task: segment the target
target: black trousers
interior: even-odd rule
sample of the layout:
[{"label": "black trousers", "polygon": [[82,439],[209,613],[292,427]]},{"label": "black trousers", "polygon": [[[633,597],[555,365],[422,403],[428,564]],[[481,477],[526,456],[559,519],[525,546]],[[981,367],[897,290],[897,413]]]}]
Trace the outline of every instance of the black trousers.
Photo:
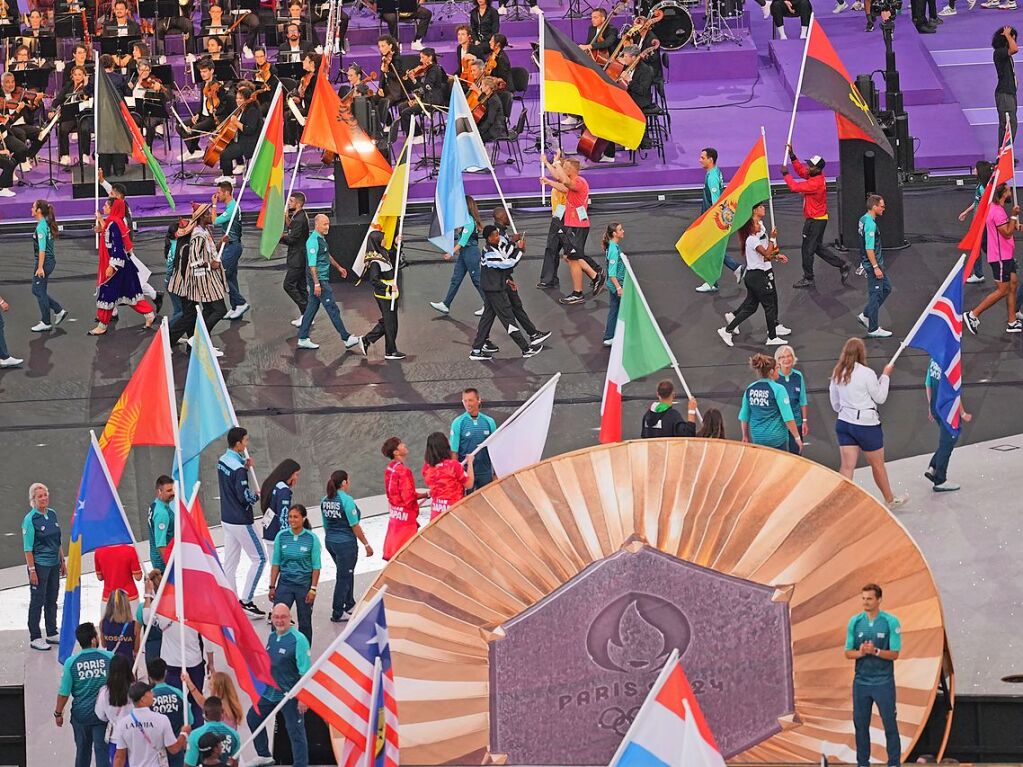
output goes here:
[{"label": "black trousers", "polygon": [[594,271],[599,272],[601,268],[592,257],[585,255],[585,247],[590,229],[589,227],[564,227],[563,229],[565,236],[562,241],[562,246],[567,255],[571,247],[575,248],[578,253],[570,258],[579,258],[586,262]]},{"label": "black trousers", "polygon": [[304,265],[296,265],[288,264],[283,284],[284,291],[291,298],[298,308],[301,314],[305,313],[308,302],[307,269]]},{"label": "black trousers", "polygon": [[538,332],[536,326],[532,323],[525,310],[521,301],[517,287],[513,288],[508,284],[506,291],[513,315],[519,327],[527,336],[531,337]]},{"label": "black trousers", "polygon": [[[169,341],[172,346],[180,340],[185,335],[191,336],[194,331],[199,304],[181,296],[182,315],[169,328]],[[227,308],[223,299],[202,304],[202,315],[208,331],[212,331],[213,327],[227,314]]]},{"label": "black trousers", "polygon": [[105,177],[119,176],[123,176],[126,171],[127,161],[127,155],[121,154],[101,153],[99,156],[99,165]]},{"label": "black trousers", "polygon": [[828,223],[828,219],[805,219],[802,234],[801,253],[804,278],[808,280],[814,280],[814,255],[819,256],[823,261],[832,266],[840,269],[847,265],[845,261],[824,244],[823,240]]},{"label": "black trousers", "polygon": [[374,296],[381,314],[380,318],[375,326],[364,336],[364,340],[367,345],[374,343],[381,338],[385,338],[385,353],[389,354],[397,352],[396,338],[398,330],[398,323],[397,306],[392,310],[391,305],[391,300]]},{"label": "black trousers", "polygon": [[747,292],[744,302],[736,309],[734,319],[725,327],[729,333],[754,314],[759,306],[763,307],[768,330],[768,338],[774,338],[776,334],[778,303],[773,270],[747,269],[744,279]]},{"label": "black trousers", "polygon": [[184,48],[187,53],[190,49],[190,43],[195,33],[193,23],[191,19],[180,16],[169,18],[160,18],[160,25],[161,33],[159,37],[159,45],[156,53],[163,53],[165,49],[165,36],[168,32],[173,31],[180,32],[186,39]]},{"label": "black trousers", "polygon": [[16,162],[12,157],[2,156],[0,159],[0,189],[9,189],[13,184],[13,177],[16,166]]},{"label": "black trousers", "polygon": [[90,143],[91,131],[87,120],[80,123],[77,119],[60,123],[58,127],[58,140],[59,156],[70,155],[70,137],[71,133],[77,131],[78,137],[78,148],[81,155],[89,155],[91,151]]},{"label": "black trousers", "polygon": [[540,274],[539,281],[556,287],[559,283],[558,271],[560,263],[560,254],[563,242],[562,223],[560,219],[552,217],[546,241],[543,262]]},{"label": "black trousers", "polygon": [[243,147],[235,140],[225,148],[221,154],[220,161],[220,166],[222,174],[226,176],[231,176],[232,174],[235,160],[247,160],[249,159]]},{"label": "black trousers", "polygon": [[218,126],[214,117],[210,116],[200,116],[195,125],[191,126],[195,132],[191,135],[179,125],[177,127],[177,132],[184,140],[184,144],[188,153],[193,153],[197,151],[201,136],[195,134],[211,131]]},{"label": "black trousers", "polygon": [[488,339],[495,319],[499,321],[503,328],[507,329],[512,340],[525,352],[530,346],[518,326],[517,320],[509,295],[510,291],[506,289],[498,291],[484,291],[484,312],[479,323],[476,336],[472,346],[473,350],[479,350]]},{"label": "black trousers", "polygon": [[[425,37],[432,17],[432,12],[423,5],[419,5],[416,11],[412,16],[416,21],[415,40],[421,40]],[[384,13],[380,15],[388,27],[390,35],[397,40],[399,35],[398,26],[398,14],[394,13]]]},{"label": "black trousers", "polygon": [[787,17],[791,18],[800,17],[802,27],[809,27],[812,12],[812,8],[809,0],[791,0],[795,12],[790,13],[785,4],[784,0],[774,0],[771,4],[770,10],[775,28],[783,26],[783,19]]}]

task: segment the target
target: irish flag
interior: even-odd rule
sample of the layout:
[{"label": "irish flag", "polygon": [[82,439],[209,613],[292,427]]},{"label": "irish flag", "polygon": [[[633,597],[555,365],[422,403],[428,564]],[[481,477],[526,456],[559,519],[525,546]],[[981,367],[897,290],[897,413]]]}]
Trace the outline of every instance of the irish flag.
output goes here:
[{"label": "irish flag", "polygon": [[755,144],[717,202],[686,229],[676,244],[676,248],[682,258],[700,278],[710,284],[716,283],[720,277],[729,237],[750,219],[753,206],[770,198],[770,187],[766,154],[765,138],[762,134]]},{"label": "irish flag", "polygon": [[620,441],[622,432],[622,388],[626,383],[646,376],[674,364],[674,358],[653,316],[629,263],[623,255],[627,270],[616,327],[611,349],[601,409],[600,441],[604,443]]},{"label": "irish flag", "polygon": [[277,87],[252,162],[249,183],[251,188],[264,202],[258,218],[257,227],[261,228],[260,253],[263,258],[271,258],[283,234],[285,205],[284,196],[283,129],[284,122],[282,86]]}]

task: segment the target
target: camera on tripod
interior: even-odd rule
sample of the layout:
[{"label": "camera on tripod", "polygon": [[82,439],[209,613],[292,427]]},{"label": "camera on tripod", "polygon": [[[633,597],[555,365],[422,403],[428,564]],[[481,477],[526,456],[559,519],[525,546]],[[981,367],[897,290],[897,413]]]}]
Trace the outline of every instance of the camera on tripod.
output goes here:
[{"label": "camera on tripod", "polygon": [[880,17],[881,13],[888,12],[890,15],[889,21],[894,22],[894,18],[901,10],[903,5],[902,0],[874,0],[871,5],[871,16],[874,18]]}]

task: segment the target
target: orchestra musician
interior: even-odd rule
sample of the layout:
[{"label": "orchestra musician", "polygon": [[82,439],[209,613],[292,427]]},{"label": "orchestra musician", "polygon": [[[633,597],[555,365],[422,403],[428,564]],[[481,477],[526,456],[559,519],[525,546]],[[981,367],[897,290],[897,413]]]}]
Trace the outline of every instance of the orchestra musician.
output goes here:
[{"label": "orchestra musician", "polygon": [[492,36],[489,43],[490,52],[484,61],[484,74],[493,77],[498,81],[499,94],[503,104],[506,116],[510,114],[512,102],[510,86],[511,86],[511,66],[509,57],[506,51],[508,41],[505,35],[499,33]]},{"label": "orchestra musician", "polygon": [[398,41],[388,34],[377,39],[377,47],[381,57],[380,69],[381,73],[380,89],[388,104],[388,109],[396,104],[407,102],[406,90],[404,83],[405,68],[400,57]]},{"label": "orchestra musician", "polygon": [[0,97],[4,101],[0,106],[0,135],[2,139],[0,146],[4,146],[10,151],[13,158],[26,172],[31,167],[27,161],[37,153],[40,147],[38,140],[40,128],[34,121],[33,117],[42,105],[42,94],[17,86],[14,76],[9,72],[0,77]]},{"label": "orchestra musician", "polygon": [[456,38],[457,44],[453,64],[455,73],[463,71],[464,60],[480,58],[484,48],[473,41],[472,32],[469,26],[464,24],[456,27]]},{"label": "orchestra musician", "polygon": [[[423,51],[424,47],[422,42],[427,33],[432,16],[432,12],[423,4],[423,0],[418,0],[416,11],[411,14],[403,14],[403,18],[408,17],[415,19],[416,24],[414,40],[411,44],[412,50]],[[381,18],[388,26],[388,30],[392,38],[398,39],[398,19],[399,13],[381,13]],[[375,4],[370,6],[375,8]]]},{"label": "orchestra musician", "polygon": [[484,76],[481,81],[480,87],[482,95],[481,102],[486,110],[484,115],[478,122],[479,133],[484,143],[508,136],[507,118],[502,99],[497,91],[498,85],[495,77]]},{"label": "orchestra musician", "polygon": [[33,10],[28,14],[27,21],[27,25],[23,28],[22,33],[24,37],[38,38],[43,37],[49,37],[53,35],[53,30],[46,25],[42,13],[38,10]]},{"label": "orchestra musician", "polygon": [[239,86],[235,94],[236,112],[239,113],[240,128],[231,142],[220,155],[220,165],[222,176],[218,178],[218,183],[225,180],[230,181],[233,174],[239,172],[234,167],[235,162],[248,162],[252,158],[263,122],[263,118],[251,88],[244,86]]},{"label": "orchestra musician", "polygon": [[217,36],[223,47],[230,47],[231,43],[227,30],[230,25],[224,20],[224,6],[219,2],[213,2],[209,4],[208,15],[202,20],[201,33],[203,37]]},{"label": "orchestra musician", "polygon": [[[110,23],[113,16],[113,11],[112,7],[114,0],[97,0],[94,2],[86,2],[85,4],[95,11],[96,33],[101,35],[103,24]],[[138,7],[137,0],[131,0],[130,9],[130,14],[134,15],[137,11]]]},{"label": "orchestra musician", "polygon": [[491,0],[476,0],[475,5],[469,16],[469,24],[472,43],[477,46],[486,47],[493,35],[500,31],[500,14],[491,6]]},{"label": "orchestra musician", "polygon": [[76,66],[84,67],[90,75],[93,68],[93,62],[90,56],[90,50],[80,42],[73,47],[72,58],[69,62],[58,62],[58,68],[64,71],[63,82],[67,82],[70,77],[70,68]]},{"label": "orchestra musician", "polygon": [[14,51],[14,60],[10,67],[10,71],[24,71],[30,69],[36,69],[41,67],[40,60],[31,59],[30,51],[27,45],[21,44],[16,47]]},{"label": "orchestra musician", "polygon": [[264,40],[267,45],[278,45],[280,40],[277,30],[277,14],[276,9],[279,4],[278,0],[260,0],[257,12],[251,12],[246,15],[242,23],[246,30],[242,54],[244,60],[253,60],[258,34],[261,28],[264,33]]},{"label": "orchestra musician", "polygon": [[159,21],[160,36],[156,38],[158,54],[165,51],[163,36],[172,31],[179,32],[183,37],[183,44],[186,51],[190,50],[190,43],[195,34],[193,22],[194,4],[193,0],[180,0],[174,4],[175,13],[170,16],[160,16]]},{"label": "orchestra musician", "polygon": [[161,120],[150,115],[152,105],[163,106],[166,102],[168,96],[167,91],[161,80],[152,75],[152,63],[147,58],[137,61],[137,72],[129,90],[136,98],[136,110],[143,117],[140,127],[149,147],[152,148],[156,137],[156,127]]},{"label": "orchestra musician", "polygon": [[232,105],[227,99],[223,85],[214,79],[214,64],[210,59],[202,58],[198,65],[202,89],[202,97],[198,112],[184,125],[178,125],[178,132],[184,140],[185,149],[180,158],[184,161],[202,159],[203,153],[197,148],[202,135],[212,131],[232,112]]},{"label": "orchestra musician", "polygon": [[607,11],[602,8],[595,8],[590,14],[591,26],[587,29],[587,42],[579,47],[586,52],[601,51],[609,55],[617,47],[618,39],[618,29],[612,24],[608,23]]},{"label": "orchestra musician", "polygon": [[[423,113],[423,107],[439,107],[447,104],[444,95],[446,83],[446,75],[438,63],[434,48],[423,48],[420,52],[420,66],[407,71],[404,77],[408,91],[413,98],[409,99],[401,111],[399,121],[391,125],[389,139],[391,144],[395,142],[399,122],[403,132],[408,135],[410,124],[412,117]],[[413,142],[418,143],[423,138],[420,131]]]},{"label": "orchestra musician", "polygon": [[111,54],[116,67],[119,67],[126,76],[130,76],[137,70],[137,61],[150,58],[150,52],[147,44],[140,40],[133,42],[128,54]]},{"label": "orchestra musician", "polygon": [[[100,170],[100,181],[102,186],[104,176],[123,176],[127,166],[127,155],[122,153],[99,153],[98,158]],[[113,56],[108,54],[102,54],[99,59],[100,65],[106,73],[112,85],[118,94],[125,96],[130,93],[129,84],[127,78],[115,69]]]},{"label": "orchestra musician", "polygon": [[99,59],[100,66],[106,72],[108,77],[116,92],[123,96],[128,94],[128,79],[116,69],[113,56],[109,54],[102,54]]},{"label": "orchestra musician", "polygon": [[[70,119],[66,119],[63,113],[58,126],[59,163],[65,168],[70,167],[70,134],[77,130],[79,151],[83,163],[88,164],[91,160],[89,152],[92,128],[92,118],[81,119],[80,110],[76,109]],[[79,104],[88,100],[91,96],[91,85],[85,68],[76,66],[71,68],[71,79],[64,84],[53,99],[51,115],[63,106]]]},{"label": "orchestra musician", "polygon": [[[636,46],[642,51],[652,47],[658,47],[660,43],[656,35],[652,29],[652,25],[642,27],[640,34],[630,36],[629,43]],[[652,69],[653,75],[654,83],[663,83],[663,64],[659,50],[643,60]]]},{"label": "orchestra musician", "polygon": [[11,24],[18,24],[21,14],[17,0],[6,0],[0,4],[0,26]]},{"label": "orchestra musician", "polygon": [[[625,69],[618,83],[624,86],[638,107],[642,110],[647,110],[654,105],[652,93],[654,78],[654,71],[641,56],[641,50],[638,46],[630,45],[623,48],[619,58]],[[614,162],[616,146],[610,141],[600,162]],[[649,144],[645,135],[640,148],[644,148]]]},{"label": "orchestra musician", "polygon": [[376,111],[378,125],[384,125],[389,109],[389,103],[386,97],[379,94],[376,88],[367,82],[362,82],[365,76],[362,67],[357,63],[352,63],[345,70],[347,85],[342,85],[339,89],[339,95],[343,101],[348,100],[349,102],[356,96],[366,98],[372,109]]},{"label": "orchestra musician", "polygon": [[287,8],[287,16],[277,20],[277,27],[280,33],[278,39],[284,38],[287,24],[299,24],[301,41],[310,43],[318,48],[320,45],[320,40],[318,34],[313,25],[303,18],[303,4],[302,0],[291,0]]},{"label": "orchestra musician", "polygon": [[234,54],[226,51],[222,37],[218,36],[210,36],[205,39],[205,45],[204,56],[212,61],[229,60],[234,61]]},{"label": "orchestra musician", "polygon": [[10,188],[13,184],[14,172],[17,164],[12,152],[0,141],[0,197],[12,197],[16,196],[15,192]]},{"label": "orchestra musician", "polygon": [[102,34],[107,37],[132,37],[141,36],[141,28],[139,24],[129,13],[129,9],[126,0],[114,0],[111,9],[113,14],[112,19],[108,17],[103,27]]},{"label": "orchestra musician", "polygon": [[269,62],[265,47],[257,46],[253,51],[255,68],[253,77],[261,91],[257,95],[263,115],[268,114],[270,102],[279,82],[275,65]]},{"label": "orchestra musician", "polygon": [[279,49],[277,63],[291,63],[301,60],[307,54],[314,51],[314,45],[302,42],[301,37],[301,30],[299,25],[294,23],[289,23],[286,30],[286,39]]},{"label": "orchestra musician", "polygon": [[[304,116],[308,114],[314,92],[321,59],[320,55],[314,52],[307,52],[302,60],[303,74],[294,93],[290,97]],[[295,147],[301,134],[301,127],[289,108],[285,113],[284,137],[286,147],[291,151],[290,147]]]}]

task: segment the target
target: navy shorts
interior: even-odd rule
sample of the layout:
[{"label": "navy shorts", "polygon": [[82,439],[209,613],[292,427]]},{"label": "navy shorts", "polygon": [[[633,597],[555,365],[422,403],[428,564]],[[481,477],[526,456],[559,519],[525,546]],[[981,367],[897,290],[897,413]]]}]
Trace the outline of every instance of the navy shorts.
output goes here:
[{"label": "navy shorts", "polygon": [[836,433],[839,446],[858,446],[863,452],[872,452],[883,448],[883,432],[880,424],[867,426],[848,423],[842,420],[836,420]]},{"label": "navy shorts", "polygon": [[1007,259],[1005,260],[990,262],[994,280],[1001,283],[1007,283],[1011,281],[1011,274],[1017,273],[1017,265],[1014,259]]}]

